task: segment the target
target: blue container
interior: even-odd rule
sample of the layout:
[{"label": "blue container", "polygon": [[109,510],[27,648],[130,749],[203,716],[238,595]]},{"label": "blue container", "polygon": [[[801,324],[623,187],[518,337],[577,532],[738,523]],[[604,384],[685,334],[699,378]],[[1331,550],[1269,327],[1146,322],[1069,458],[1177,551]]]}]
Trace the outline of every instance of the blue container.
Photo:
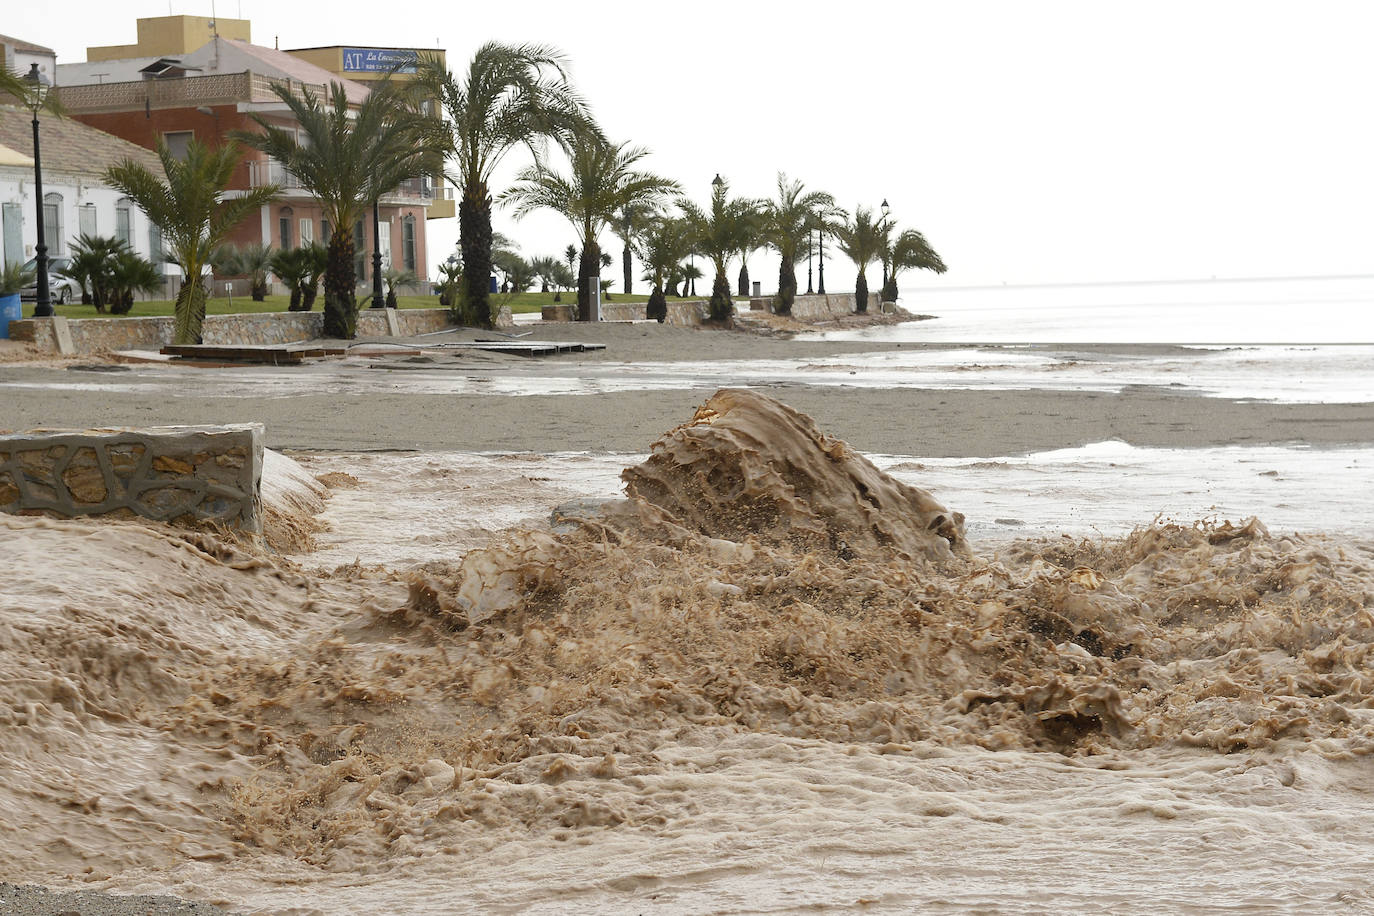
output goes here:
[{"label": "blue container", "polygon": [[9,339],[9,322],[21,320],[22,316],[21,305],[21,298],[18,292],[10,295],[0,296],[0,339]]},{"label": "blue container", "polygon": [[491,294],[495,294],[499,292],[499,285],[496,276],[492,275],[489,279],[489,291]]}]

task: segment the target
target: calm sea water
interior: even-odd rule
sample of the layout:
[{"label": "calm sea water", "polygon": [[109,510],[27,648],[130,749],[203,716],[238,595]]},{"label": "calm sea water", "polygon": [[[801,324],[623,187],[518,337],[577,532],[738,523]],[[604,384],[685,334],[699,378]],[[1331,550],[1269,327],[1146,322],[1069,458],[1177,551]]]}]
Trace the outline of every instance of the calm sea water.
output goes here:
[{"label": "calm sea water", "polygon": [[901,305],[913,313],[935,315],[934,319],[897,330],[882,328],[825,335],[836,339],[862,338],[992,343],[1025,342],[1233,344],[1374,343],[1374,275],[1275,279],[983,287],[926,287],[913,284],[903,290]]}]

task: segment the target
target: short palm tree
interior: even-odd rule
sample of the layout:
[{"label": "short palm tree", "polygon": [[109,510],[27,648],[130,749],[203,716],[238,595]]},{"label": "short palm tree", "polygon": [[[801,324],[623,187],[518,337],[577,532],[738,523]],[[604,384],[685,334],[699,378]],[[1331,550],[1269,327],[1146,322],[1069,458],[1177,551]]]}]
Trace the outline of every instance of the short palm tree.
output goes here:
[{"label": "short palm tree", "polygon": [[271,270],[289,290],[289,311],[311,311],[318,292],[319,281],[327,265],[327,251],[315,242],[292,249],[284,249],[273,252],[270,263]]},{"label": "short palm tree", "polygon": [[858,269],[855,288],[856,312],[866,313],[868,301],[868,287],[866,277],[866,266],[880,257],[887,243],[888,225],[885,221],[875,221],[872,209],[860,206],[855,209],[853,217],[836,228],[836,235],[840,250],[853,261]]},{"label": "short palm tree", "polygon": [[413,271],[406,269],[399,270],[393,267],[385,270],[383,277],[386,289],[385,296],[385,305],[389,308],[398,308],[396,289],[402,287],[415,287],[419,281],[418,275]]},{"label": "short palm tree", "polygon": [[464,303],[479,324],[489,327],[492,321],[488,285],[492,263],[492,194],[490,184],[495,170],[510,150],[521,145],[536,149],[547,138],[565,138],[573,129],[592,130],[584,103],[567,82],[565,57],[552,47],[533,44],[510,45],[491,41],[478,48],[462,78],[455,78],[436,55],[421,55],[416,69],[415,90],[424,98],[438,101],[447,119],[430,121],[434,134],[456,171],[447,177],[460,190],[459,227],[463,266]]},{"label": "short palm tree", "polygon": [[533,258],[529,263],[532,274],[540,282],[540,291],[544,293],[549,292],[556,287],[559,270],[563,265],[556,257],[546,256]]},{"label": "short palm tree", "polygon": [[110,300],[110,273],[117,255],[129,248],[128,244],[119,238],[82,234],[71,244],[71,258],[65,274],[82,285],[82,304],[92,304],[98,313],[104,313]]},{"label": "short palm tree", "polygon": [[830,194],[820,191],[805,191],[803,182],[790,180],[780,171],[777,177],[777,197],[765,205],[764,235],[768,243],[780,256],[779,280],[775,311],[780,314],[790,314],[797,293],[796,262],[801,251],[801,244],[824,219],[832,220],[842,215]]},{"label": "short palm tree", "polygon": [[178,344],[200,343],[207,295],[203,275],[213,253],[240,223],[274,198],[279,190],[274,185],[236,192],[236,197],[225,197],[225,191],[241,159],[241,148],[233,141],[209,149],[193,139],[188,143],[184,157],[179,159],[160,141],[157,151],[166,180],[129,158],[106,170],[106,181],[132,200],[162,232],[164,248],[182,271],[183,283],[174,306],[175,323],[174,342]]},{"label": "short palm tree", "polygon": [[216,274],[223,276],[249,278],[251,300],[257,302],[264,302],[269,289],[269,276],[273,271],[273,250],[270,245],[258,243],[239,245],[229,243],[218,249],[212,257],[212,265]]},{"label": "short palm tree", "polygon": [[627,295],[633,292],[633,255],[635,244],[641,233],[656,213],[656,209],[642,205],[629,205],[617,211],[610,223],[610,227],[615,236],[622,242],[621,258],[623,279],[623,290]]},{"label": "short palm tree", "polygon": [[709,315],[712,321],[729,322],[733,316],[733,306],[727,274],[728,262],[747,242],[752,214],[756,208],[754,201],[738,198],[731,201],[728,196],[728,183],[722,180],[714,183],[710,207],[704,210],[690,200],[681,204],[691,240],[696,251],[710,258],[715,268],[715,277],[709,307]]},{"label": "short palm tree", "polygon": [[888,270],[888,283],[883,291],[882,300],[886,302],[896,301],[898,294],[897,275],[906,269],[926,269],[938,274],[946,272],[947,268],[944,262],[929,244],[921,232],[913,229],[906,229],[893,239],[882,255]]},{"label": "short palm tree", "polygon": [[335,229],[328,243],[328,265],[325,275],[324,335],[351,340],[356,334],[357,311],[354,236],[352,229],[382,195],[396,188],[403,181],[438,171],[438,154],[429,144],[426,120],[405,106],[393,83],[380,80],[356,109],[350,105],[343,83],[331,82],[326,100],[305,89],[274,85],[273,90],[298,121],[298,130],[283,129],[257,114],[252,117],[263,132],[239,134],[243,141],[280,162],[317,198],[325,217]]},{"label": "short palm tree", "polygon": [[517,219],[539,208],[550,209],[564,216],[578,232],[582,246],[578,288],[579,318],[588,321],[594,286],[600,277],[601,257],[598,236],[624,207],[655,208],[678,194],[677,182],[634,167],[649,153],[646,149],[625,144],[612,145],[594,133],[582,132],[567,145],[569,172],[565,175],[554,171],[541,161],[521,172],[512,186],[500,199],[513,206]]},{"label": "short palm tree", "polygon": [[640,255],[648,270],[646,277],[652,284],[652,290],[646,309],[646,317],[663,322],[666,318],[666,304],[665,285],[690,248],[688,228],[683,220],[660,216],[651,220],[641,231],[637,244]]},{"label": "short palm tree", "polygon": [[131,312],[137,293],[152,294],[162,291],[163,277],[158,267],[129,248],[115,255],[108,277],[110,292],[110,313],[121,315]]},{"label": "short palm tree", "polygon": [[764,234],[766,202],[749,200],[747,209],[744,213],[740,239],[740,246],[736,253],[741,264],[738,276],[737,295],[742,298],[749,298],[751,291],[747,259],[752,253],[766,244]]}]

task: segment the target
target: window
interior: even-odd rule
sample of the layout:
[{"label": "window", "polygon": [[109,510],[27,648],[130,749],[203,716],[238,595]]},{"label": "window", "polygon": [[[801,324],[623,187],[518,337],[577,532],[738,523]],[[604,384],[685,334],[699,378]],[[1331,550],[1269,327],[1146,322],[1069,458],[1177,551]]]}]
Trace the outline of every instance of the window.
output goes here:
[{"label": "window", "polygon": [[127,198],[122,198],[116,202],[116,218],[115,237],[132,247],[132,201]]},{"label": "window", "polygon": [[193,131],[164,132],[163,140],[174,158],[182,162],[186,159],[189,143],[193,136]]},{"label": "window", "polygon": [[148,222],[149,243],[149,260],[156,265],[162,265],[165,261],[165,257],[162,244],[162,233],[160,227],[150,221]]},{"label": "window", "polygon": [[79,224],[79,233],[82,235],[93,236],[97,235],[97,227],[96,208],[93,203],[87,203],[78,208]]},{"label": "window", "polygon": [[299,221],[299,241],[302,246],[307,246],[313,242],[313,221],[309,218],[301,218]]},{"label": "window", "polygon": [[63,199],[61,195],[56,193],[49,193],[44,196],[44,226],[45,242],[48,257],[56,256],[63,253],[63,240],[62,211]]},{"label": "window", "polygon": [[416,271],[417,267],[416,250],[415,219],[413,215],[407,215],[403,221],[402,228],[403,266],[405,270]]},{"label": "window", "polygon": [[328,220],[321,220],[321,243],[326,246],[329,244],[331,237],[331,227]]},{"label": "window", "polygon": [[279,223],[279,247],[283,250],[288,250],[294,247],[292,243],[292,226],[294,219],[294,212],[289,206],[280,210]]},{"label": "window", "polygon": [[390,219],[379,221],[377,226],[378,232],[378,249],[382,255],[382,269],[387,270],[392,266],[391,228]]}]

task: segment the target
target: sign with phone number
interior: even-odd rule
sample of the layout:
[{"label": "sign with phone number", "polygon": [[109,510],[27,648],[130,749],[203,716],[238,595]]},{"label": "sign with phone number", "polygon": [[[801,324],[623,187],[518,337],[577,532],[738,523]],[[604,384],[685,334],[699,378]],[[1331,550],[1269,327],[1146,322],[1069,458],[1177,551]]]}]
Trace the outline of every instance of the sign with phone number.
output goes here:
[{"label": "sign with phone number", "polygon": [[395,71],[401,73],[415,73],[418,54],[415,50],[362,48],[344,48],[343,53],[343,70],[354,72],[386,72],[401,64]]}]

